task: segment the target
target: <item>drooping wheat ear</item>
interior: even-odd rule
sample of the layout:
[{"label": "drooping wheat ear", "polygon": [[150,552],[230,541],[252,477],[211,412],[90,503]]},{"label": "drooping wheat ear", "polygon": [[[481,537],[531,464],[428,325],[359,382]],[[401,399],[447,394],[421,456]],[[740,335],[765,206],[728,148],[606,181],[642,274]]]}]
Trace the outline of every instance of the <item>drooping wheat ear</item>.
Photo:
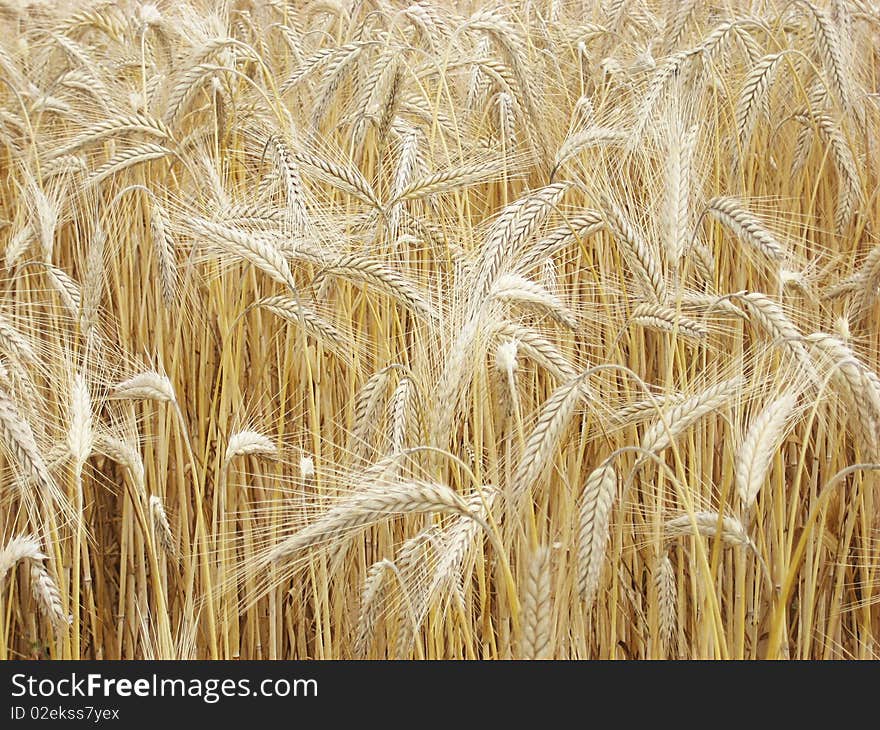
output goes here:
[{"label": "drooping wheat ear", "polygon": [[682,129],[674,128],[669,140],[666,161],[666,203],[664,207],[666,218],[668,257],[669,263],[675,266],[688,249],[692,237],[690,199],[693,182],[692,177],[693,160],[699,129],[699,125],[693,125],[685,133]]},{"label": "drooping wheat ear", "polygon": [[311,524],[280,542],[269,552],[268,560],[275,562],[290,558],[297,552],[324,542],[338,543],[350,537],[354,531],[400,515],[423,513],[449,513],[470,514],[468,507],[461,497],[446,485],[421,481],[414,481],[395,483],[382,481],[364,486],[361,490],[342,499]]},{"label": "drooping wheat ear", "polygon": [[416,396],[415,386],[409,377],[404,376],[399,381],[393,393],[390,401],[391,421],[391,453],[397,453],[404,450],[411,435],[412,430],[418,428],[418,406]]},{"label": "drooping wheat ear", "polygon": [[680,315],[674,308],[665,305],[649,303],[643,303],[636,306],[632,311],[630,322],[636,325],[665,332],[677,332],[684,337],[700,342],[704,341],[708,336],[708,329],[703,325]]},{"label": "drooping wheat ear", "polygon": [[741,240],[749,244],[758,252],[775,261],[782,261],[786,256],[786,249],[777,239],[756,217],[749,213],[741,201],[731,197],[716,197],[709,202],[707,212],[728,228]]},{"label": "drooping wheat ear", "polygon": [[850,223],[864,197],[862,190],[860,173],[856,158],[841,128],[841,123],[826,113],[814,113],[796,116],[807,128],[811,122],[815,124],[831,152],[840,176],[835,222],[837,232],[842,233]]},{"label": "drooping wheat ear", "polygon": [[455,190],[472,185],[486,182],[497,176],[503,167],[500,161],[494,160],[449,169],[427,175],[416,179],[410,182],[401,190],[397,191],[387,203],[387,208],[408,200],[416,200],[451,190]]},{"label": "drooping wheat ear", "polygon": [[105,163],[96,169],[89,177],[86,186],[95,186],[112,175],[136,165],[164,158],[175,153],[166,147],[152,143],[144,143],[144,144],[124,149],[115,154]]},{"label": "drooping wheat ear", "polygon": [[628,132],[613,128],[598,126],[591,126],[567,137],[559,149],[554,160],[553,172],[558,171],[566,162],[585,150],[611,144],[622,144],[627,141],[629,136]]},{"label": "drooping wheat ear", "polygon": [[67,444],[75,464],[80,468],[88,459],[92,451],[94,440],[94,430],[91,398],[85,378],[81,373],[77,373],[74,377],[71,388],[69,406],[69,426],[67,436]]},{"label": "drooping wheat ear", "polygon": [[560,298],[550,293],[540,285],[523,277],[513,274],[507,274],[501,276],[494,284],[491,295],[494,299],[510,302],[524,307],[533,308],[545,314],[558,323],[573,330],[577,328],[578,324],[576,316],[566,307]]},{"label": "drooping wheat ear", "polygon": [[382,559],[372,564],[367,573],[361,595],[361,600],[353,651],[355,658],[362,659],[366,657],[373,639],[376,624],[382,605],[382,597],[386,570],[394,570],[394,564],[389,559]]},{"label": "drooping wheat ear", "polygon": [[841,340],[826,333],[819,332],[806,336],[805,341],[820,355],[820,363],[824,369],[833,368],[832,382],[843,394],[846,400],[854,407],[855,415],[863,442],[870,458],[877,458],[880,454],[880,390],[877,386],[877,376],[861,361],[853,350]]},{"label": "drooping wheat ear", "polygon": [[151,495],[149,501],[149,509],[152,529],[155,539],[164,551],[170,556],[175,556],[175,551],[174,540],[168,518],[161,499],[156,495]]},{"label": "drooping wheat ear", "polygon": [[735,156],[737,163],[746,157],[757,120],[760,113],[766,102],[768,93],[778,68],[785,55],[784,51],[763,56],[755,65],[746,78],[735,111],[735,120],[738,138],[738,149]]},{"label": "drooping wheat ear", "polygon": [[268,437],[254,430],[243,430],[235,433],[229,438],[224,458],[227,464],[237,457],[245,455],[261,455],[274,456],[278,450]]},{"label": "drooping wheat ear", "polygon": [[555,389],[542,406],[536,423],[526,441],[522,455],[512,478],[511,491],[514,506],[518,507],[549,464],[576,409],[577,403],[584,393],[584,380],[581,374]]},{"label": "drooping wheat ear", "polygon": [[453,431],[454,424],[459,412],[459,405],[471,382],[471,378],[469,368],[482,331],[482,318],[479,312],[466,320],[447,349],[445,361],[436,390],[436,407],[431,415],[430,424],[430,436],[432,445],[441,448],[446,448]]},{"label": "drooping wheat ear", "polygon": [[436,319],[437,313],[434,308],[412,283],[406,280],[401,274],[377,260],[364,255],[352,254],[330,262],[315,278],[312,283],[314,288],[318,288],[324,276],[330,274],[350,280],[366,282],[384,291],[430,321]]},{"label": "drooping wheat ear", "polygon": [[375,426],[375,421],[380,409],[390,378],[390,369],[385,368],[372,375],[361,388],[355,397],[353,423],[351,435],[352,444],[351,451],[363,460],[371,450],[370,436]]},{"label": "drooping wheat ear", "polygon": [[848,112],[852,110],[850,76],[844,60],[840,37],[834,23],[826,12],[807,0],[800,0],[800,4],[810,10],[816,46],[832,91],[843,111]]},{"label": "drooping wheat ear", "polygon": [[126,440],[104,432],[98,432],[95,445],[97,451],[128,469],[139,494],[145,497],[146,487],[145,470],[142,458],[137,448]]},{"label": "drooping wheat ear", "polygon": [[799,329],[789,318],[779,304],[765,295],[758,292],[736,294],[735,299],[739,302],[753,324],[760,326],[764,331],[793,356],[804,369],[805,373],[815,382],[816,378],[815,371],[811,360],[802,341],[803,337]]},{"label": "drooping wheat ear", "polygon": [[680,293],[681,308],[695,310],[706,317],[712,316],[717,317],[746,319],[746,315],[731,300],[713,295],[690,291],[684,291]]},{"label": "drooping wheat ear", "polygon": [[677,588],[674,567],[668,553],[664,553],[655,567],[654,581],[658,604],[658,625],[661,645],[666,652],[670,652],[677,625]]},{"label": "drooping wheat ear", "polygon": [[[484,532],[479,521],[485,521],[488,514],[493,508],[499,491],[488,485],[483,485],[481,494],[475,493],[470,495],[466,501],[470,515],[457,516],[439,535],[438,557],[426,590],[418,591],[412,598],[416,622],[420,625],[428,609],[438,600],[447,597],[451,590],[463,583],[474,560],[479,536]],[[397,653],[398,658],[406,656],[415,637],[409,630],[398,636]]]},{"label": "drooping wheat ear", "polygon": [[[303,80],[310,74],[315,72],[326,64],[334,63],[356,50],[375,44],[375,41],[358,41],[333,48],[319,50],[303,60],[294,71],[279,87],[279,92],[283,94]],[[302,40],[292,31],[285,33],[285,37],[297,44]],[[282,30],[285,26],[279,26]]]},{"label": "drooping wheat ear", "polygon": [[786,433],[786,425],[797,401],[797,393],[786,393],[770,403],[757,415],[748,428],[735,460],[735,481],[737,490],[745,510],[751,509],[763,484],[772,460]]},{"label": "drooping wheat ear", "polygon": [[312,336],[338,355],[344,358],[349,357],[352,350],[352,342],[341,330],[304,304],[290,297],[280,296],[271,296],[258,301],[258,306],[287,321],[300,325],[306,333]]},{"label": "drooping wheat ear", "polygon": [[321,131],[321,125],[336,98],[336,93],[357,67],[356,62],[360,56],[365,46],[359,45],[346,53],[337,55],[327,65],[318,84],[319,91],[312,109],[311,128],[311,139],[316,140]]},{"label": "drooping wheat ear", "polygon": [[838,288],[842,288],[843,292],[857,291],[861,293],[859,307],[860,313],[867,313],[871,305],[877,296],[880,285],[880,245],[873,247],[855,274],[838,284]]},{"label": "drooping wheat ear", "polygon": [[677,437],[705,416],[716,411],[725,405],[736,391],[740,389],[743,383],[743,378],[738,376],[713,385],[674,406],[646,430],[641,440],[641,447],[648,452],[656,454],[669,447]]},{"label": "drooping wheat ear", "polygon": [[29,223],[23,225],[17,230],[13,234],[8,240],[4,257],[7,268],[14,268],[17,264],[24,253],[37,239],[37,233],[33,225]]},{"label": "drooping wheat ear", "polygon": [[[833,300],[848,296],[857,292],[863,292],[862,278],[859,272],[858,272],[840,280],[822,291],[821,298],[824,300]],[[873,299],[875,295],[872,291],[869,298]],[[869,299],[868,304],[871,304]]]},{"label": "drooping wheat ear", "polygon": [[472,302],[478,304],[482,302],[505,267],[515,261],[527,240],[558,204],[567,188],[567,184],[553,184],[530,192],[504,209],[491,228],[482,247],[472,294]]},{"label": "drooping wheat ear", "polygon": [[697,4],[696,0],[681,0],[680,2],[670,3],[667,10],[667,14],[664,26],[664,30],[663,39],[665,48],[670,50],[676,47],[684,34],[688,22]]},{"label": "drooping wheat ear", "polygon": [[684,394],[676,392],[670,393],[658,393],[655,397],[631,402],[624,406],[613,411],[610,415],[615,422],[621,425],[632,425],[642,423],[648,420],[652,420],[658,415],[658,407],[662,413],[668,411],[688,398]]},{"label": "drooping wheat ear", "polygon": [[525,112],[525,120],[537,152],[542,160],[547,160],[546,142],[539,124],[541,118],[537,108],[535,96],[533,92],[528,63],[522,51],[526,46],[524,39],[517,33],[513,26],[494,10],[483,10],[470,17],[466,22],[466,27],[472,30],[480,30],[489,34],[502,50],[506,62],[512,71],[519,91],[519,101]]},{"label": "drooping wheat ear", "polygon": [[106,241],[106,233],[101,227],[96,225],[90,238],[86,253],[85,272],[82,288],[82,309],[80,323],[81,329],[84,335],[90,335],[96,328],[99,321],[100,304],[104,289],[104,281],[105,265],[104,256]]},{"label": "drooping wheat ear", "polygon": [[691,259],[694,265],[695,270],[702,280],[713,286],[715,282],[716,262],[712,251],[702,240],[695,240],[687,253],[692,253],[693,255]]},{"label": "drooping wheat ear", "polygon": [[278,136],[271,138],[275,168],[282,182],[288,210],[294,233],[303,234],[306,230],[308,223],[308,215],[305,203],[305,193],[299,169],[289,148]]},{"label": "drooping wheat ear", "polygon": [[537,266],[543,261],[554,256],[571,244],[589,237],[601,231],[605,225],[602,215],[598,210],[588,210],[570,219],[565,224],[554,229],[546,236],[533,245],[527,246],[522,256],[516,266],[517,271],[526,272]]},{"label": "drooping wheat ear", "polygon": [[555,345],[533,328],[506,321],[494,321],[489,327],[491,334],[498,339],[515,339],[523,353],[553,375],[560,382],[569,381],[577,375],[577,369],[558,349]]},{"label": "drooping wheat ear", "polygon": [[352,167],[345,167],[321,158],[307,152],[298,151],[291,154],[294,161],[310,169],[315,176],[334,187],[355,196],[364,202],[378,209],[382,207],[372,187],[360,171]]},{"label": "drooping wheat ear", "polygon": [[79,286],[65,271],[50,264],[43,264],[46,272],[47,278],[52,287],[58,294],[64,306],[70,315],[75,318],[79,316],[82,304],[82,299]]},{"label": "drooping wheat ear", "polygon": [[167,376],[152,370],[146,370],[123,381],[114,387],[110,397],[129,400],[153,400],[163,402],[177,402],[174,393],[174,388]]},{"label": "drooping wheat ear", "polygon": [[552,635],[553,633],[551,589],[550,549],[546,547],[538,547],[531,555],[528,562],[521,598],[523,616],[520,658],[530,660],[552,659],[553,649]]},{"label": "drooping wheat ear", "polygon": [[29,340],[14,327],[0,314],[0,346],[10,355],[23,364],[39,367],[39,360]]},{"label": "drooping wheat ear", "polygon": [[503,142],[505,151],[515,150],[517,144],[516,125],[517,112],[516,105],[513,95],[503,91],[496,94],[496,102],[498,117],[498,126],[500,138]]},{"label": "drooping wheat ear", "polygon": [[274,280],[285,285],[292,293],[298,290],[288,263],[280,251],[268,237],[250,234],[244,231],[200,218],[196,218],[189,222],[194,232],[224,253],[230,254],[249,262]]},{"label": "drooping wheat ear", "polygon": [[20,414],[10,394],[5,389],[0,389],[0,437],[17,463],[25,471],[24,476],[35,481],[44,494],[58,504],[65,504],[65,498],[52,477],[38,448],[30,425]]},{"label": "drooping wheat ear", "polygon": [[57,629],[70,624],[70,618],[63,612],[61,597],[56,584],[40,561],[31,561],[30,572],[32,592],[40,612],[49,620],[53,627]]},{"label": "drooping wheat ear", "polygon": [[51,151],[48,159],[53,160],[69,155],[88,145],[108,137],[114,137],[121,134],[137,133],[155,137],[161,140],[170,140],[173,136],[167,126],[160,120],[146,114],[137,113],[117,116],[102,120],[93,125],[68,143],[61,146]]},{"label": "drooping wheat ear", "polygon": [[666,300],[666,288],[661,269],[654,253],[641,233],[631,222],[621,208],[604,193],[601,199],[602,210],[607,219],[608,224],[615,239],[622,248],[625,258],[629,260],[646,294],[658,303]]},{"label": "drooping wheat ear", "polygon": [[221,211],[223,222],[233,227],[248,229],[279,230],[284,222],[284,210],[279,208],[271,208],[261,204],[238,203],[233,205],[226,211]]},{"label": "drooping wheat ear", "polygon": [[588,608],[592,606],[599,588],[599,582],[602,575],[602,567],[605,561],[605,552],[608,542],[611,517],[611,508],[617,495],[617,474],[611,464],[606,462],[593,471],[587,478],[581,498],[578,532],[578,589]]},{"label": "drooping wheat ear", "polygon": [[170,221],[166,212],[161,204],[154,198],[151,203],[150,212],[150,225],[151,239],[158,266],[162,295],[165,306],[169,308],[173,306],[177,293],[177,269],[174,238],[171,233]]},{"label": "drooping wheat ear", "polygon": [[[729,546],[754,546],[745,528],[739,520],[732,516],[726,515],[722,518],[717,512],[709,511],[702,511],[694,514],[693,523],[690,514],[683,514],[667,521],[665,526],[667,535],[672,537],[679,536],[694,535],[694,521],[697,533],[706,537],[713,538],[720,536],[722,543]],[[721,528],[719,533],[719,522]]]},{"label": "drooping wheat ear", "polygon": [[684,50],[668,56],[657,67],[640,102],[638,113],[632,135],[633,140],[642,138],[645,129],[652,117],[659,101],[662,97],[670,83],[679,78],[690,60],[700,55],[702,48]]},{"label": "drooping wheat ear", "polygon": [[25,559],[39,561],[47,558],[42,552],[39,540],[34,535],[20,535],[9,540],[0,552],[0,585],[10,570],[14,568],[18,562]]},{"label": "drooping wheat ear", "polygon": [[[415,129],[409,129],[404,136],[401,146],[391,192],[392,200],[397,199],[410,183],[418,167],[419,147],[418,136]],[[388,206],[388,223],[389,235],[392,241],[396,241],[399,234],[402,202],[397,202]]]}]

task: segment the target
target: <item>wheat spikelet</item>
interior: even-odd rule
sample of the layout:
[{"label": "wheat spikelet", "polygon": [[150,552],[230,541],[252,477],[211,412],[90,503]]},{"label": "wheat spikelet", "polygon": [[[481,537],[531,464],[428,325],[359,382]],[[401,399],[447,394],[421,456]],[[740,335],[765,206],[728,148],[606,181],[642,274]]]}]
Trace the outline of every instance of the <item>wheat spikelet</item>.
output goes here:
[{"label": "wheat spikelet", "polygon": [[112,137],[118,134],[139,133],[163,140],[171,140],[173,135],[166,125],[160,120],[147,115],[135,114],[117,116],[102,120],[90,127],[84,132],[68,143],[51,151],[49,159],[54,160],[73,153],[88,145],[95,143],[107,137]]},{"label": "wheat spikelet", "polygon": [[746,294],[740,294],[736,296],[751,321],[758,324],[764,331],[776,340],[793,355],[813,381],[815,381],[815,372],[810,358],[802,342],[803,337],[799,329],[787,316],[780,305],[765,295],[757,292],[751,292]]},{"label": "wheat spikelet", "polygon": [[550,550],[546,547],[540,547],[533,551],[528,562],[521,600],[523,615],[523,622],[520,658],[532,660],[550,659],[553,653],[552,634]]},{"label": "wheat spikelet", "polygon": [[155,539],[166,553],[171,556],[175,555],[174,539],[166,513],[161,499],[155,495],[151,495],[149,501],[149,510],[152,529]]},{"label": "wheat spikelet", "polygon": [[394,564],[385,558],[372,564],[367,573],[361,595],[361,600],[353,649],[354,658],[362,659],[366,657],[372,641],[381,605],[381,598],[384,586],[383,582],[386,571],[394,568]]},{"label": "wheat spikelet", "polygon": [[765,101],[776,72],[785,55],[784,51],[765,56],[757,62],[745,80],[735,111],[736,126],[738,134],[739,154],[744,157],[748,151],[754,129],[758,116]]},{"label": "wheat spikelet", "polygon": [[555,229],[536,243],[527,247],[516,267],[518,271],[527,271],[536,266],[541,261],[554,256],[566,247],[579,239],[583,240],[595,234],[604,228],[604,221],[599,211],[589,210],[571,219],[565,224]]},{"label": "wheat spikelet", "polygon": [[153,143],[147,143],[124,149],[114,155],[105,163],[96,169],[89,177],[87,182],[87,186],[95,186],[107,178],[133,166],[160,159],[174,154],[170,149]]},{"label": "wheat spikelet", "polygon": [[811,16],[815,42],[832,90],[836,96],[838,102],[845,112],[851,109],[849,74],[847,74],[839,35],[827,12],[819,8],[806,0],[800,0],[800,3],[809,9]]},{"label": "wheat spikelet", "polygon": [[11,396],[4,390],[0,388],[0,438],[15,460],[23,470],[26,477],[34,480],[43,493],[56,504],[65,505],[65,499],[49,472],[44,460],[37,447],[33,432],[28,422],[22,418]]},{"label": "wheat spikelet", "polygon": [[617,475],[611,463],[604,463],[590,473],[585,483],[580,502],[579,513],[577,552],[578,566],[578,587],[580,595],[588,608],[593,605],[598,589],[608,541],[611,510],[617,491]]},{"label": "wheat spikelet", "polygon": [[352,348],[350,340],[334,325],[305,305],[292,298],[283,296],[273,296],[260,300],[257,305],[287,321],[295,323],[303,327],[304,331],[332,349],[338,355],[346,357]]},{"label": "wheat spikelet", "polygon": [[658,453],[669,447],[676,438],[702,418],[724,406],[743,383],[742,377],[735,377],[710,386],[663,413],[663,417],[659,419],[646,430],[641,439],[641,448],[650,453]]},{"label": "wheat spikelet", "polygon": [[512,479],[511,492],[514,505],[519,505],[545,469],[555,452],[560,440],[574,413],[577,404],[583,393],[582,388],[583,379],[580,375],[556,388],[542,406],[536,424],[526,440],[524,449]]},{"label": "wheat spikelet", "polygon": [[667,552],[659,560],[655,570],[654,581],[658,604],[658,621],[661,644],[667,652],[672,648],[677,625],[677,587],[674,568]]},{"label": "wheat spikelet", "polygon": [[0,551],[0,583],[13,568],[22,560],[40,561],[47,558],[42,552],[39,540],[34,535],[19,535],[9,540]]},{"label": "wheat spikelet", "polygon": [[413,481],[400,483],[379,482],[367,485],[350,496],[342,499],[311,524],[281,541],[271,549],[268,559],[275,562],[289,558],[298,552],[323,542],[335,542],[348,538],[353,531],[399,515],[427,512],[469,514],[467,504],[447,486],[435,483]]},{"label": "wheat spikelet", "polygon": [[558,203],[568,186],[564,184],[552,184],[536,191],[532,191],[504,209],[489,232],[483,244],[472,295],[478,303],[488,293],[500,274],[506,262],[516,259],[517,254],[534,231]]},{"label": "wheat spikelet", "polygon": [[291,152],[293,161],[309,168],[318,178],[339,189],[349,193],[378,209],[382,208],[372,187],[360,171],[325,160],[310,153],[301,151]]},{"label": "wheat spikelet", "polygon": [[517,341],[518,347],[533,360],[551,373],[560,381],[569,381],[577,375],[577,368],[559,351],[557,347],[533,328],[504,321],[489,324],[489,330],[494,337],[502,339],[513,339]]},{"label": "wheat spikelet", "polygon": [[637,277],[641,280],[642,288],[657,302],[662,302],[666,300],[666,287],[659,264],[653,252],[641,234],[633,225],[620,207],[607,196],[602,197],[602,210],[607,218],[608,223],[615,238],[623,247],[625,256],[632,264]]},{"label": "wheat spikelet", "polygon": [[575,316],[563,303],[557,296],[551,294],[539,284],[514,274],[501,275],[493,287],[491,296],[497,300],[506,301],[522,306],[534,308],[546,314],[562,325],[571,329],[576,329],[578,324]]},{"label": "wheat spikelet", "polygon": [[374,425],[374,420],[378,412],[383,399],[390,376],[388,369],[383,369],[371,376],[358,392],[355,399],[354,408],[354,417],[352,433],[352,450],[362,458],[368,453],[370,446],[369,435]]},{"label": "wheat spikelet", "polygon": [[758,219],[748,212],[739,200],[729,197],[716,197],[709,202],[707,212],[728,228],[743,241],[749,244],[757,251],[772,260],[781,261],[787,256],[784,247],[766,228]]},{"label": "wheat spikelet", "polygon": [[679,536],[694,535],[694,521],[696,525],[697,533],[706,537],[713,538],[720,536],[722,543],[729,546],[749,546],[753,544],[744,527],[735,517],[727,515],[721,516],[716,512],[703,511],[693,514],[693,523],[691,515],[683,514],[666,522],[665,526],[667,535],[672,537]]},{"label": "wheat spikelet", "polygon": [[95,450],[129,469],[133,481],[140,494],[145,496],[146,490],[146,480],[145,469],[142,457],[136,447],[126,440],[105,432],[98,432],[95,441]]},{"label": "wheat spikelet", "polygon": [[112,392],[113,397],[123,399],[136,399],[154,400],[160,402],[176,402],[175,392],[172,384],[168,377],[154,371],[145,371],[135,375],[116,385]]},{"label": "wheat spikelet", "polygon": [[770,403],[759,413],[748,427],[741,446],[737,454],[735,468],[735,482],[738,493],[745,509],[750,509],[754,504],[769,468],[773,456],[778,449],[785,434],[785,426],[797,400],[797,395],[793,393],[786,393]]},{"label": "wheat spikelet", "polygon": [[56,584],[41,563],[32,561],[30,566],[32,591],[39,610],[56,629],[69,625],[70,621],[68,616],[63,611],[60,594]]},{"label": "wheat spikelet", "polygon": [[88,459],[91,453],[94,442],[94,430],[91,398],[85,378],[81,373],[77,373],[74,377],[70,392],[69,419],[70,423],[67,435],[67,445],[75,464],[80,468]]},{"label": "wheat spikelet", "polygon": [[223,252],[231,254],[251,263],[274,280],[285,285],[292,292],[297,292],[297,287],[288,263],[278,248],[268,238],[249,234],[241,230],[203,219],[196,219],[190,222],[196,234],[205,238]]},{"label": "wheat spikelet", "polygon": [[699,129],[698,125],[692,125],[687,132],[674,128],[669,144],[666,161],[666,221],[669,261],[675,263],[681,258],[688,249],[691,238],[690,205],[692,178],[692,164]]},{"label": "wheat spikelet", "polygon": [[274,456],[278,450],[268,437],[254,430],[243,430],[235,433],[229,437],[224,458],[225,462],[229,463],[238,456],[251,455],[261,455]]},{"label": "wheat spikelet", "polygon": [[325,275],[330,274],[348,279],[367,282],[376,286],[387,292],[429,320],[436,318],[436,313],[433,307],[416,288],[395,270],[370,257],[354,254],[331,262],[313,279],[313,287],[317,288]]},{"label": "wheat spikelet", "polygon": [[158,264],[162,296],[166,307],[173,306],[177,292],[177,271],[175,249],[175,245],[170,228],[170,222],[164,209],[154,198],[150,210],[150,225],[151,239]]},{"label": "wheat spikelet", "polygon": [[683,336],[699,342],[704,341],[708,336],[708,330],[701,324],[681,316],[675,309],[659,304],[643,303],[634,308],[631,315],[630,322],[640,326],[666,332],[677,332]]},{"label": "wheat spikelet", "polygon": [[399,453],[405,449],[411,429],[417,425],[418,414],[416,409],[415,388],[410,378],[402,376],[390,399],[391,423],[391,436],[390,440],[392,453]]}]

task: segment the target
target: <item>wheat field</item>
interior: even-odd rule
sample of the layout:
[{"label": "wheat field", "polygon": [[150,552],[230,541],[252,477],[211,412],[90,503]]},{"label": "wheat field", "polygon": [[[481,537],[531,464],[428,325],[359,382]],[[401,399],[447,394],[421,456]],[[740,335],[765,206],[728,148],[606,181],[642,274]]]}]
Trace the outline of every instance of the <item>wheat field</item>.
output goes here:
[{"label": "wheat field", "polygon": [[205,659],[863,659],[877,656],[880,627],[880,375],[880,238],[880,8],[866,0],[508,0],[246,0],[139,3],[0,1],[0,658]]}]

